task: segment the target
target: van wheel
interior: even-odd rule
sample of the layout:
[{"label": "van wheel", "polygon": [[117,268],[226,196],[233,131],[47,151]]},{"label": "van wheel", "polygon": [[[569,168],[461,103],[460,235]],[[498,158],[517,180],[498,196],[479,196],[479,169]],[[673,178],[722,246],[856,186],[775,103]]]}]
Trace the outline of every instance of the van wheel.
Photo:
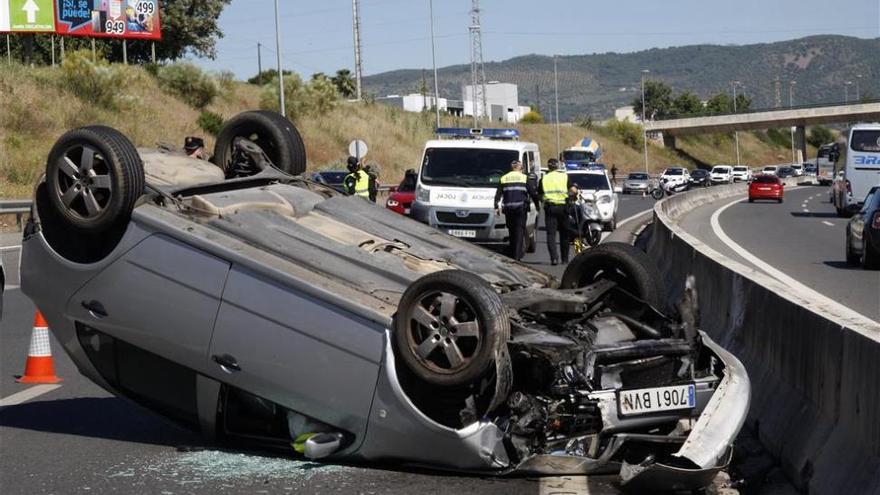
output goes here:
[{"label": "van wheel", "polygon": [[90,126],[72,130],[61,136],[50,151],[46,167],[46,181],[51,205],[63,221],[76,230],[86,233],[101,233],[128,221],[136,201],[141,195],[145,186],[143,164],[133,144],[120,131],[104,126]]},{"label": "van wheel", "polygon": [[494,366],[496,356],[506,344],[510,333],[510,326],[506,310],[498,294],[482,277],[459,270],[445,270],[427,275],[417,280],[407,288],[402,297],[394,323],[394,341],[396,354],[407,368],[419,379],[429,384],[448,387],[470,384],[485,376]]},{"label": "van wheel", "polygon": [[225,124],[218,135],[214,150],[214,163],[227,172],[233,158],[233,146],[235,138],[242,137],[251,141],[261,148],[274,166],[280,170],[291,175],[298,175],[305,172],[307,163],[305,147],[301,136],[292,122],[280,114],[269,111],[249,111],[238,114]]}]

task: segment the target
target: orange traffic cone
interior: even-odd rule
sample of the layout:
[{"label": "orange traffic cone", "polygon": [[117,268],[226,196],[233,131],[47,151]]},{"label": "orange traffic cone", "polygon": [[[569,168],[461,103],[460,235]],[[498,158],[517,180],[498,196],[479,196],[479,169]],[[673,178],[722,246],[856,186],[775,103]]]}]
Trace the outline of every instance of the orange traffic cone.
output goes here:
[{"label": "orange traffic cone", "polygon": [[61,381],[55,374],[53,360],[51,354],[48,324],[38,309],[34,317],[33,331],[27,358],[24,375],[16,380],[20,383],[45,384],[57,383]]}]

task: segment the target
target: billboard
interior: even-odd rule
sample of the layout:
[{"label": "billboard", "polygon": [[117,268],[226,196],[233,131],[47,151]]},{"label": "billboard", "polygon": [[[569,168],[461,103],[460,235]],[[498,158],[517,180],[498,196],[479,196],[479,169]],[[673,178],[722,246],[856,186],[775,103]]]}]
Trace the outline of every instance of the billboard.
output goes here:
[{"label": "billboard", "polygon": [[55,32],[55,13],[54,8],[55,0],[0,0],[0,32]]},{"label": "billboard", "polygon": [[57,0],[55,31],[61,35],[157,40],[161,39],[159,12],[159,0]]}]

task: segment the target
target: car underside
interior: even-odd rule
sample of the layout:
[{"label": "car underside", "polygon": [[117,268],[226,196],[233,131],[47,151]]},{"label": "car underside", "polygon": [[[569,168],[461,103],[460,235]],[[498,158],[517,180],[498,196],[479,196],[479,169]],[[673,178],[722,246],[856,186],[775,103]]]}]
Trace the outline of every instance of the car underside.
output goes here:
[{"label": "car underside", "polygon": [[[700,331],[697,292],[691,281],[679,301],[670,306],[657,269],[644,253],[631,246],[608,242],[575,256],[560,280],[366,202],[302,178],[306,159],[290,161],[292,123],[262,116],[227,124],[242,131],[221,133],[218,165],[163,150],[136,150],[111,131],[79,130],[61,138],[50,156],[46,180],[39,185],[22,247],[22,287],[41,310],[81,372],[104,387],[215,438],[289,449],[313,459],[388,462],[467,472],[554,474],[619,473],[625,487],[691,489],[706,486],[732,456],[732,444],[748,412],[749,380],[740,362]],[[155,382],[157,376],[178,376],[177,382]],[[144,364],[138,369],[125,368],[133,360]]]}]

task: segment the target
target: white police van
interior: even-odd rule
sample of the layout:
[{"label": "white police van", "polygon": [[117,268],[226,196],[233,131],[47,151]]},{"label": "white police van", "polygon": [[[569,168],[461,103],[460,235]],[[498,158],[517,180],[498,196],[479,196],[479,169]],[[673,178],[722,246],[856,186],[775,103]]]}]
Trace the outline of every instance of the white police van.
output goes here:
[{"label": "white police van", "polygon": [[832,200],[839,215],[846,216],[858,210],[861,206],[869,190],[874,186],[880,185],[880,123],[872,124],[859,124],[852,127],[849,131],[848,135],[845,165],[843,169],[843,175],[838,186],[833,189]]},{"label": "white police van", "polygon": [[[515,129],[490,129],[438,128],[437,138],[426,143],[416,185],[416,196],[411,209],[412,217],[454,236],[482,244],[507,244],[509,235],[503,213],[496,215],[494,211],[494,198],[502,176],[510,171],[511,161],[520,160],[523,164],[523,172],[536,184],[540,178],[540,154],[537,144],[519,141],[519,132]],[[527,218],[526,252],[534,252],[536,246],[537,214],[533,204]]]}]

